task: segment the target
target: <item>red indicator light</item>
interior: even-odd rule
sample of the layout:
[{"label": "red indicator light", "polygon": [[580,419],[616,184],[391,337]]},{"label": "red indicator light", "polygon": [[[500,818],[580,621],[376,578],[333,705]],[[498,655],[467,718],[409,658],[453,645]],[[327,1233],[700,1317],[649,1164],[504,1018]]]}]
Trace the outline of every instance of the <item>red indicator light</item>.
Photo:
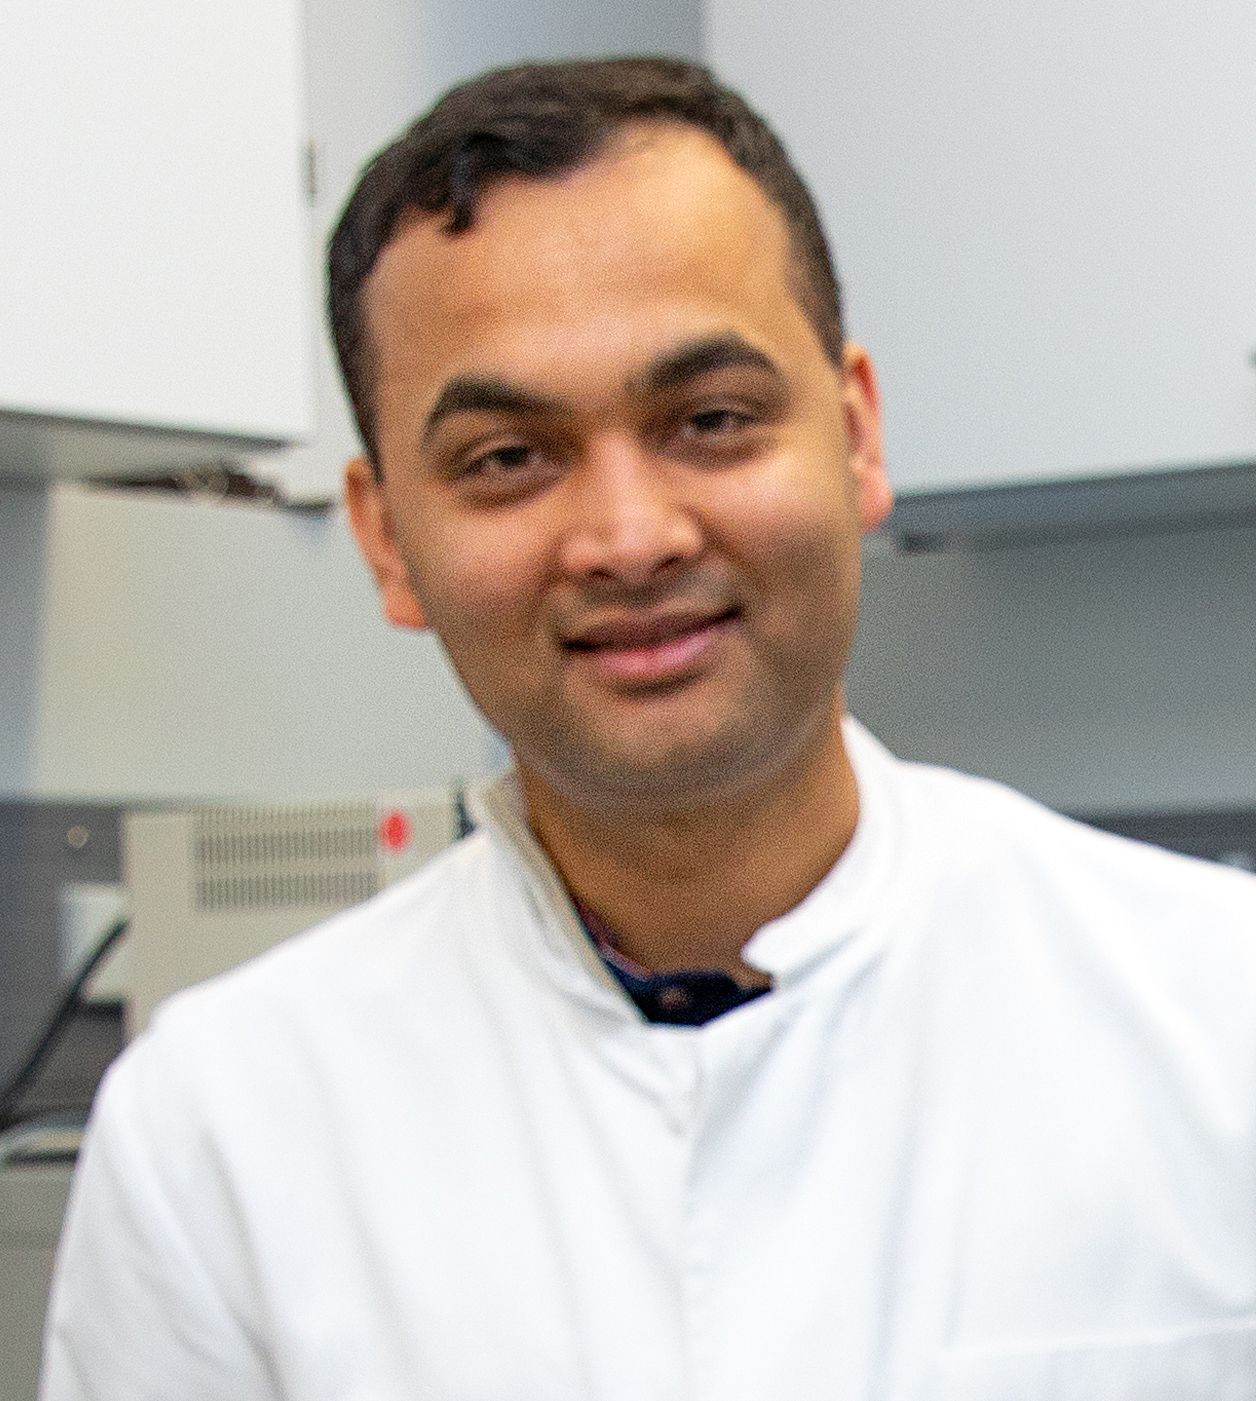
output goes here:
[{"label": "red indicator light", "polygon": [[380,843],[387,852],[396,853],[405,849],[410,843],[412,831],[411,822],[405,812],[394,808],[386,814],[379,823],[378,836]]}]

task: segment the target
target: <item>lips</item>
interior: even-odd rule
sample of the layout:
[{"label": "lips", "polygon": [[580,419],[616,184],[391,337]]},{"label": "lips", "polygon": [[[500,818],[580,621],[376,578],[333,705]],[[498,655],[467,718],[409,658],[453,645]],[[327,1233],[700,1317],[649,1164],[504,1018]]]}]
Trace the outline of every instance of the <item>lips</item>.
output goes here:
[{"label": "lips", "polygon": [[691,611],[611,620],[583,629],[568,639],[567,644],[572,650],[587,651],[606,649],[633,649],[653,647],[699,631],[733,616],[734,609],[721,613]]},{"label": "lips", "polygon": [[588,664],[607,680],[659,684],[679,679],[701,660],[738,616],[735,608],[722,611],[687,610],[607,619],[583,628],[565,640],[569,651],[588,660]]}]

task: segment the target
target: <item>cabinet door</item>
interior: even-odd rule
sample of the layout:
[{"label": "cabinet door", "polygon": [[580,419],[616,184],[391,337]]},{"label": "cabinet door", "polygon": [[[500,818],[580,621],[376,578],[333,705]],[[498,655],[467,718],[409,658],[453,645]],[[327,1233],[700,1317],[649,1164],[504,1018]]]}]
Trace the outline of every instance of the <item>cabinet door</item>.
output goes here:
[{"label": "cabinet door", "polygon": [[0,410],[283,441],[304,435],[310,424],[309,333],[312,276],[303,170],[304,131],[298,0],[5,0],[0,49]]},{"label": "cabinet door", "polygon": [[815,189],[849,294],[849,329],[869,346],[882,372],[892,477],[909,490],[1046,480],[1126,470],[1256,461],[1256,13],[1250,0],[1055,0],[1049,5],[1008,4],[1005,0],[903,0],[865,6],[832,0],[706,0],[709,51],[717,69],[772,119]]}]

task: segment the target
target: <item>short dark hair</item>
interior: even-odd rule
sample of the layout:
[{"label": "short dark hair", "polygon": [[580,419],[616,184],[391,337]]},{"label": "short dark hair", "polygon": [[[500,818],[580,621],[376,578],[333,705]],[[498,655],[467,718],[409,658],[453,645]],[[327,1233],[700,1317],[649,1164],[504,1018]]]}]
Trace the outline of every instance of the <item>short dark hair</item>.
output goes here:
[{"label": "short dark hair", "polygon": [[378,470],[373,398],[373,357],[362,302],[363,285],[403,215],[412,210],[449,214],[444,228],[452,237],[474,226],[478,198],[489,184],[512,173],[539,178],[566,173],[596,158],[626,125],[651,121],[685,123],[711,134],[783,213],[795,254],[798,298],[831,361],[840,365],[843,342],[840,291],[827,242],[812,198],[777,137],[739,95],[718,83],[706,68],[680,60],[642,57],[526,65],[492,71],[452,89],[424,116],[368,163],[333,233],[329,247],[329,315],[340,365],[366,452]]}]

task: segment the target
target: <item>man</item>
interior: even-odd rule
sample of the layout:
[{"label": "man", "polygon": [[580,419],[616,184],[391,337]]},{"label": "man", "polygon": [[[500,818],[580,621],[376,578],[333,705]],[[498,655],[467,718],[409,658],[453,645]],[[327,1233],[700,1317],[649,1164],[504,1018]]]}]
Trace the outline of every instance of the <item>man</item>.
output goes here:
[{"label": "man", "polygon": [[473,697],[513,744],[515,772],[482,796],[481,830],[402,885],[232,975],[176,998],[108,1077],[73,1197],[52,1309],[44,1397],[413,1398],[1196,1398],[1256,1397],[1256,883],[1078,827],[995,785],[897,762],[843,714],[841,676],[854,629],[860,536],[888,511],[875,379],[866,353],[842,337],[836,286],[808,196],[763,124],[699,69],[659,60],[500,72],[456,91],[368,169],[332,244],[332,306],[338,345],[367,453],[348,468],[348,509],[394,624],[435,629]]}]

